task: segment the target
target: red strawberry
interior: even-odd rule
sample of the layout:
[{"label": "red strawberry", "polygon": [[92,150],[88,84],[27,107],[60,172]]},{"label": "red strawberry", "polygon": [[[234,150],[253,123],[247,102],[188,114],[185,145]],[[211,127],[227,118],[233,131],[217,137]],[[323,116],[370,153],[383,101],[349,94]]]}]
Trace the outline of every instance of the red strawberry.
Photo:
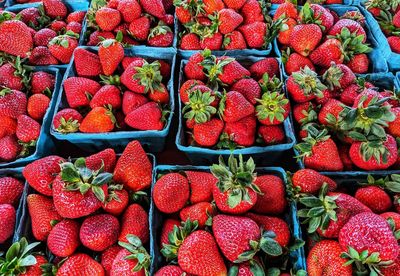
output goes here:
[{"label": "red strawberry", "polygon": [[141,3],[143,10],[147,13],[156,17],[160,19],[163,19],[166,15],[166,13],[163,5],[162,0],[152,0],[148,1],[141,2]]},{"label": "red strawberry", "polygon": [[285,65],[286,74],[291,75],[296,72],[300,71],[306,67],[310,68],[312,71],[316,71],[315,70],[314,66],[310,59],[301,55],[297,53],[293,53],[288,56]]},{"label": "red strawberry", "polygon": [[100,61],[100,58],[96,54],[89,51],[83,48],[77,48],[74,53],[74,61],[75,69],[77,73],[78,76],[83,77],[93,77],[102,74],[102,69]]},{"label": "red strawberry", "polygon": [[17,70],[18,66],[19,65],[21,64],[16,65],[9,63],[3,64],[5,65],[0,66],[0,86],[8,88],[14,90],[18,90],[22,91],[24,88],[23,78],[25,73],[25,70],[21,68]]},{"label": "red strawberry", "polygon": [[223,35],[230,33],[236,29],[243,21],[243,17],[233,9],[221,9],[218,14],[218,19],[220,23],[219,26],[219,30]]},{"label": "red strawberry", "polygon": [[317,97],[322,98],[323,94],[322,92],[327,88],[318,78],[317,74],[309,68],[305,66],[305,68],[299,71],[292,74],[287,80],[287,84],[286,84],[288,92],[295,102],[300,103],[307,102]]},{"label": "red strawberry", "polygon": [[220,50],[222,46],[223,42],[223,35],[219,32],[217,32],[213,34],[214,35],[203,37],[200,41],[200,48],[204,50],[204,49],[215,50]]},{"label": "red strawberry", "polygon": [[43,94],[36,94],[31,96],[28,100],[27,107],[27,112],[30,117],[38,121],[42,120],[48,108],[50,103],[50,99],[46,96]]},{"label": "red strawberry", "polygon": [[260,60],[259,60],[251,65],[249,69],[250,72],[253,78],[257,79],[255,80],[259,80],[267,73],[271,78],[274,76],[279,76],[279,72],[280,72],[278,61],[274,58],[265,58]]},{"label": "red strawberry", "polygon": [[304,56],[308,56],[319,44],[322,38],[322,34],[321,30],[319,26],[315,24],[306,24],[302,25],[298,25],[294,27],[290,35],[290,46],[298,53]]},{"label": "red strawberry", "polygon": [[382,189],[376,186],[369,186],[365,187],[362,187],[358,189],[355,195],[355,198],[371,209],[374,213],[382,213],[388,211],[392,206],[392,201],[389,195]]},{"label": "red strawberry", "polygon": [[187,179],[183,176],[177,173],[170,173],[160,178],[156,183],[153,189],[153,199],[156,206],[162,212],[167,214],[174,213],[182,209],[185,205],[189,198],[189,184]]},{"label": "red strawberry", "polygon": [[115,36],[112,32],[108,31],[95,31],[90,35],[89,40],[87,43],[88,46],[97,46],[101,41],[100,39],[101,37],[107,39],[114,39],[115,37]]},{"label": "red strawberry", "polygon": [[55,65],[59,63],[57,59],[53,57],[48,48],[43,46],[38,46],[33,49],[29,58],[29,63],[33,65]]},{"label": "red strawberry", "polygon": [[40,18],[40,14],[38,9],[34,7],[30,7],[32,8],[27,8],[22,10],[18,13],[18,17],[19,15],[21,21],[23,22],[28,26],[36,28],[38,27],[38,19]]},{"label": "red strawberry", "polygon": [[16,137],[14,136],[6,136],[0,139],[0,160],[5,161],[10,161],[16,159],[21,150],[21,147],[18,142]]},{"label": "red strawberry", "polygon": [[248,116],[253,114],[255,110],[253,105],[247,101],[245,97],[241,94],[240,93],[235,91],[230,91],[232,92],[227,93],[224,99],[222,100],[224,101],[223,118],[225,122],[235,122]]},{"label": "red strawberry", "polygon": [[23,171],[23,175],[26,180],[30,186],[40,193],[44,195],[51,196],[52,192],[51,186],[54,180],[56,175],[60,173],[60,163],[64,161],[64,159],[60,157],[53,155],[54,156],[49,156],[35,161],[29,164],[25,167]]},{"label": "red strawberry", "polygon": [[112,39],[108,39],[101,42],[98,52],[98,54],[102,68],[103,73],[108,76],[112,75],[115,71],[122,60],[124,56],[124,50],[122,44],[118,41],[121,39],[122,33],[118,33],[116,40]]},{"label": "red strawberry", "polygon": [[188,33],[188,34],[183,35],[180,42],[180,48],[183,50],[200,50],[201,48],[200,43],[200,39],[196,34],[192,33]]},{"label": "red strawberry", "polygon": [[66,31],[69,31],[79,35],[81,33],[82,29],[82,25],[80,23],[74,22],[70,22],[72,23],[68,23],[66,27]]},{"label": "red strawberry", "polygon": [[335,127],[337,124],[339,120],[339,115],[343,110],[344,109],[341,102],[335,99],[329,99],[323,106],[320,111],[318,115],[318,119],[321,124]]},{"label": "red strawberry", "polygon": [[159,88],[163,78],[160,71],[161,64],[157,61],[150,63],[144,60],[136,60],[130,64],[121,76],[121,81],[127,88],[133,92],[140,93],[144,93],[151,92]]},{"label": "red strawberry", "polygon": [[174,36],[172,31],[170,27],[164,25],[159,23],[159,25],[153,28],[150,32],[148,38],[148,43],[150,46],[159,47],[168,47],[172,45]]},{"label": "red strawberry", "polygon": [[333,89],[340,88],[345,89],[356,81],[356,77],[352,70],[350,68],[343,64],[333,64],[328,70],[324,73],[323,78],[326,83],[327,83],[330,90],[335,90]]},{"label": "red strawberry", "polygon": [[140,17],[142,10],[140,5],[138,1],[134,0],[121,0],[123,1],[118,1],[118,3],[117,10],[121,13],[123,20],[124,21],[129,23],[136,19]]},{"label": "red strawberry", "polygon": [[202,202],[204,201],[209,202],[212,200],[212,190],[214,185],[216,184],[217,180],[212,174],[207,172],[189,171],[185,171],[185,174],[189,182],[190,188],[190,201],[192,204]]},{"label": "red strawberry", "polygon": [[94,96],[97,91],[101,88],[100,84],[90,79],[79,77],[70,77],[64,81],[64,88],[68,104],[72,108],[76,108],[82,106],[88,106],[90,101],[87,97],[88,94]]},{"label": "red strawberry", "polygon": [[257,104],[256,103],[256,99],[259,99],[261,96],[261,89],[258,83],[258,82],[251,78],[245,78],[238,81],[233,85],[231,89],[240,93],[245,97],[247,101],[248,101],[253,105]]},{"label": "red strawberry", "polygon": [[391,36],[387,38],[389,44],[391,49],[394,53],[400,53],[400,38],[396,36]]},{"label": "red strawberry", "polygon": [[202,146],[210,147],[216,145],[219,140],[219,139],[224,127],[224,123],[220,120],[215,118],[212,118],[211,120],[205,123],[197,124],[194,125],[193,130],[193,137],[196,143]]},{"label": "red strawberry", "polygon": [[127,115],[134,110],[148,102],[148,99],[142,95],[140,94],[129,91],[125,91],[123,94],[122,105],[122,109],[124,114]]},{"label": "red strawberry", "polygon": [[150,31],[150,27],[151,23],[149,18],[145,16],[136,19],[131,22],[129,26],[129,33],[137,40],[142,41],[146,41],[148,37]]},{"label": "red strawberry", "polygon": [[285,96],[285,95],[278,92],[267,92],[262,95],[261,99],[258,99],[258,104],[255,111],[259,122],[264,125],[277,125],[282,124],[289,114],[290,109],[289,100]]},{"label": "red strawberry", "polygon": [[50,92],[50,94],[53,90],[55,85],[55,76],[49,73],[41,71],[36,71],[38,72],[34,72],[31,76],[31,92],[34,94],[38,94]]},{"label": "red strawberry", "polygon": [[117,218],[111,215],[107,214],[99,214],[86,218],[81,225],[79,233],[79,237],[83,245],[88,248],[94,251],[103,251],[115,243],[117,240],[119,233],[120,226]]},{"label": "red strawberry", "polygon": [[349,19],[340,19],[340,20],[336,22],[334,26],[329,30],[328,35],[333,36],[340,34],[343,29],[346,28],[352,33],[356,33],[357,36],[363,36],[363,41],[361,42],[365,43],[367,39],[367,36],[365,31],[361,25],[356,21]]},{"label": "red strawberry", "polygon": [[162,119],[162,112],[158,104],[154,102],[149,102],[137,108],[128,114],[125,118],[126,124],[135,129],[142,130],[162,130],[164,127],[164,123]]},{"label": "red strawberry", "polygon": [[169,92],[167,88],[164,84],[160,83],[158,88],[151,92],[150,91],[149,98],[149,99],[157,103],[162,104],[168,104],[170,100],[169,93]]},{"label": "red strawberry", "polygon": [[67,24],[63,21],[60,20],[56,20],[52,22],[49,27],[54,31],[58,33],[59,33],[63,32],[66,28]]},{"label": "red strawberry", "polygon": [[321,174],[314,170],[310,169],[302,169],[293,174],[292,178],[292,182],[293,186],[299,189],[299,192],[304,193],[317,195],[320,190],[323,184],[327,183],[329,190],[332,191],[336,190],[337,186],[336,182],[330,178]]},{"label": "red strawberry", "polygon": [[182,85],[179,91],[180,96],[180,100],[184,103],[188,103],[189,101],[189,94],[193,87],[200,85],[204,85],[205,84],[201,81],[193,79],[189,79],[191,80],[188,80],[184,83]]},{"label": "red strawberry", "polygon": [[232,31],[234,32],[229,33],[224,36],[223,44],[223,48],[227,50],[237,50],[246,49],[247,45],[246,46],[246,42],[241,32],[237,31]]},{"label": "red strawberry", "polygon": [[[244,24],[250,24],[256,22],[263,22],[264,20],[263,12],[262,10],[261,3],[260,3],[256,0],[249,0],[244,3],[244,4],[242,8],[241,13],[244,19]],[[240,3],[241,1],[237,2]]]},{"label": "red strawberry", "polygon": [[13,206],[9,204],[0,204],[0,219],[2,223],[1,222],[0,229],[0,243],[4,243],[6,241],[13,235],[16,219],[16,212]]},{"label": "red strawberry", "polygon": [[121,229],[118,240],[124,242],[128,241],[127,235],[132,234],[130,235],[135,235],[141,239],[143,243],[147,243],[149,240],[149,228],[148,215],[144,209],[140,205],[136,204],[131,204],[126,210],[122,217]]},{"label": "red strawberry", "polygon": [[58,132],[63,133],[69,133],[76,132],[79,130],[80,122],[81,124],[83,118],[81,114],[77,111],[75,109],[67,108],[58,112],[54,117],[53,122],[53,126]]},{"label": "red strawberry", "polygon": [[[252,114],[238,121],[225,124],[224,132],[220,138],[223,142],[226,135],[227,140],[232,142],[240,146],[248,147],[253,145],[255,140],[256,126],[256,119]],[[229,141],[227,146],[225,146],[229,148]]]},{"label": "red strawberry", "polygon": [[370,62],[368,56],[365,54],[356,54],[358,55],[354,55],[346,65],[355,73],[360,74],[364,74],[368,72]]},{"label": "red strawberry", "polygon": [[110,108],[111,106],[113,110],[119,109],[121,107],[122,101],[121,96],[121,92],[116,86],[112,85],[105,85],[94,95],[90,102],[90,106],[93,110],[96,107],[105,107]]},{"label": "red strawberry", "polygon": [[6,204],[15,205],[13,206],[17,205],[21,195],[24,188],[24,184],[19,180],[13,177],[1,177],[0,180],[0,204]]},{"label": "red strawberry", "polygon": [[123,249],[121,247],[117,245],[114,245],[102,252],[101,257],[101,264],[103,267],[106,273],[106,275],[110,275],[110,274],[112,267],[113,262],[121,249]]},{"label": "red strawberry", "polygon": [[47,239],[47,246],[51,252],[55,255],[59,257],[66,257],[72,255],[76,250],[80,244],[79,239],[79,228],[80,226],[78,222],[73,220],[64,220],[57,223],[52,229]]},{"label": "red strawberry", "polygon": [[290,37],[294,27],[297,25],[297,21],[296,20],[292,18],[288,18],[286,22],[284,22],[278,35],[278,39],[279,43],[285,45],[289,45],[290,43]]},{"label": "red strawberry", "polygon": [[135,191],[143,190],[149,187],[151,183],[152,177],[152,165],[140,143],[137,141],[131,141],[126,147],[120,158],[118,160],[116,166],[114,170],[114,176],[113,178],[116,183],[120,183],[124,185],[128,189]]},{"label": "red strawberry", "polygon": [[122,61],[122,65],[125,71],[132,62],[140,60],[140,61],[144,62],[144,59],[141,57],[135,57],[128,56],[124,57]]},{"label": "red strawberry", "polygon": [[298,15],[298,12],[296,7],[293,3],[289,1],[284,1],[286,2],[280,5],[279,5],[275,13],[273,18],[275,22],[279,17],[280,19],[283,14],[285,18],[290,18],[297,19]]},{"label": "red strawberry", "polygon": [[96,276],[104,276],[104,268],[97,262],[88,255],[82,253],[78,253],[69,257],[66,261],[62,263],[61,267],[58,269],[57,274],[62,275],[82,275],[87,276],[91,275]]},{"label": "red strawberry", "polygon": [[121,20],[121,15],[119,11],[118,10],[106,7],[101,7],[95,14],[95,20],[97,24],[102,31],[111,31],[113,30],[120,24]]},{"label": "red strawberry", "polygon": [[109,187],[108,196],[105,202],[102,207],[104,211],[115,216],[119,215],[125,210],[129,203],[129,196],[128,192],[124,189],[117,189],[120,187],[118,187],[114,189],[109,189],[112,187]]},{"label": "red strawberry", "polygon": [[54,38],[49,42],[49,50],[52,55],[58,60],[62,63],[67,64],[70,60],[72,56],[73,52],[78,46],[78,41],[73,37],[68,36],[70,35],[62,35]]},{"label": "red strawberry", "polygon": [[162,276],[166,275],[175,276],[179,276],[185,273],[179,266],[173,265],[167,265],[158,270],[155,274],[155,276]]},{"label": "red strawberry", "polygon": [[269,126],[261,125],[258,130],[258,134],[262,140],[262,142],[266,144],[267,145],[279,144],[284,142],[285,140],[285,133],[282,127],[282,126],[277,125]]},{"label": "red strawberry", "polygon": [[25,114],[26,110],[27,103],[27,99],[25,94],[19,91],[15,90],[11,90],[7,88],[3,88],[5,89],[0,90],[0,115],[3,116],[8,116],[15,119],[19,117],[20,115]]},{"label": "red strawberry", "polygon": [[112,173],[114,169],[116,162],[116,154],[114,150],[109,148],[95,154],[91,155],[90,156],[86,158],[86,165],[89,169],[94,171],[100,169],[102,165],[105,172],[109,172]]},{"label": "red strawberry", "polygon": [[86,12],[84,11],[75,11],[68,14],[66,22],[68,23],[72,22],[76,22],[81,23],[83,20],[85,16]]},{"label": "red strawberry", "polygon": [[114,128],[116,120],[112,112],[104,107],[94,107],[84,118],[79,126],[79,130],[84,133],[103,133],[112,131]]},{"label": "red strawberry", "polygon": [[211,224],[211,219],[215,214],[214,206],[211,203],[207,202],[201,202],[195,204],[191,206],[186,207],[181,210],[179,214],[182,221],[185,221],[189,219],[191,222],[197,221],[199,228],[203,228],[207,225]]},{"label": "red strawberry", "polygon": [[169,242],[169,234],[173,231],[175,226],[179,227],[181,224],[179,220],[173,219],[166,219],[163,224],[160,237],[160,244],[161,248],[164,244],[168,244]]},{"label": "red strawberry", "polygon": [[33,39],[28,27],[24,23],[20,21],[14,20],[10,20],[3,22],[0,26],[0,51],[4,51],[4,52],[12,55],[19,56],[22,58],[26,58],[28,54],[33,46]]},{"label": "red strawberry", "polygon": [[39,137],[41,126],[41,125],[30,117],[26,115],[20,115],[18,118],[16,133],[17,138],[22,142],[25,143],[29,143],[33,141],[36,141]]},{"label": "red strawberry", "polygon": [[340,41],[336,39],[327,39],[326,41],[319,46],[311,53],[310,58],[314,65],[323,66],[321,67],[328,68],[331,64],[333,62],[339,64],[343,63],[344,57],[343,52],[342,45]]},{"label": "red strawberry", "polygon": [[6,137],[4,136],[14,135],[16,131],[17,124],[16,120],[10,117],[6,116],[2,116],[1,118],[0,116],[0,139]]},{"label": "red strawberry", "polygon": [[46,15],[47,15],[52,18],[63,18],[67,17],[68,10],[64,3],[60,0],[43,0],[43,4]]},{"label": "red strawberry", "polygon": [[263,22],[253,22],[255,23],[250,23],[239,27],[239,31],[242,33],[245,38],[247,45],[251,48],[262,48],[266,47],[265,43],[265,39],[267,32],[267,27],[265,23]]},{"label": "red strawberry", "polygon": [[186,77],[189,79],[193,79],[201,81],[205,81],[206,79],[205,73],[204,73],[203,69],[204,69],[202,65],[201,64],[204,60],[204,59],[209,57],[211,54],[211,52],[207,50],[202,52],[198,52],[191,56],[188,61],[184,68],[184,72]]},{"label": "red strawberry", "polygon": [[257,213],[276,215],[282,214],[285,210],[287,206],[287,202],[285,196],[285,186],[283,182],[279,177],[272,175],[264,175],[256,177],[254,184],[259,188],[261,192],[258,196],[257,202],[251,210]]},{"label": "red strawberry", "polygon": [[19,274],[21,276],[37,276],[42,275],[43,271],[41,267],[43,265],[48,265],[48,261],[44,256],[40,255],[34,255],[35,260],[36,258],[36,262],[34,265],[26,267],[25,273]]}]

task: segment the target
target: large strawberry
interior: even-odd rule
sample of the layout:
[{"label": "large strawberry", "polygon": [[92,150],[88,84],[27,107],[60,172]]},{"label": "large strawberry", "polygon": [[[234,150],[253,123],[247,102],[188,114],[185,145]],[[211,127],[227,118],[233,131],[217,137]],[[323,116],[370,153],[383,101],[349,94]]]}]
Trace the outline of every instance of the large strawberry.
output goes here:
[{"label": "large strawberry", "polygon": [[290,35],[290,46],[298,53],[304,56],[308,56],[319,44],[322,38],[322,33],[321,29],[318,25],[314,24],[302,24],[294,27]]},{"label": "large strawberry", "polygon": [[104,276],[104,268],[96,261],[88,255],[83,253],[78,253],[71,256],[64,262],[62,264],[58,270],[56,274],[63,275],[82,275],[86,276],[93,275]]},{"label": "large strawberry", "polygon": [[107,39],[101,42],[98,52],[99,57],[102,68],[103,73],[108,76],[113,74],[122,60],[124,56],[124,51],[123,47],[121,43],[122,39],[122,32],[118,32],[116,39]]},{"label": "large strawberry", "polygon": [[300,103],[309,101],[317,97],[322,98],[323,96],[322,91],[327,88],[319,79],[316,73],[306,66],[305,68],[299,71],[292,74],[287,80],[287,89],[290,95],[294,101]]},{"label": "large strawberry", "polygon": [[57,223],[52,229],[49,234],[47,238],[47,246],[52,253],[57,256],[62,257],[66,257],[71,255],[75,252],[78,247],[80,243],[79,238],[79,229],[80,225],[77,221],[73,220],[63,220]]},{"label": "large strawberry", "polygon": [[8,116],[15,119],[19,116],[26,113],[27,102],[27,98],[25,94],[23,92],[16,90],[12,90],[8,88],[3,88],[0,92],[0,115],[3,116]]},{"label": "large strawberry", "polygon": [[18,202],[24,188],[24,184],[18,179],[14,177],[10,176],[0,177],[0,204],[8,204],[13,205],[15,206]]},{"label": "large strawberry", "polygon": [[76,38],[76,34],[74,33],[68,33],[65,35],[61,35],[54,38],[49,42],[48,46],[51,53],[54,57],[62,63],[67,64],[70,60],[74,51],[78,46],[78,42]]},{"label": "large strawberry", "polygon": [[87,78],[79,77],[71,77],[67,79],[63,82],[66,97],[68,103],[71,108],[76,108],[82,106],[88,106],[90,102],[88,95],[94,96],[101,87],[99,83],[93,80]]},{"label": "large strawberry", "polygon": [[0,24],[0,50],[6,53],[24,58],[28,56],[28,54],[33,46],[33,41],[31,33],[28,27],[23,22],[16,20],[9,20]]},{"label": "large strawberry", "polygon": [[149,239],[149,225],[148,216],[147,212],[143,208],[143,207],[137,204],[131,204],[126,210],[122,217],[122,221],[120,234],[118,238],[119,242],[127,242],[127,235],[132,234],[140,238],[141,242],[142,240],[145,245]]}]

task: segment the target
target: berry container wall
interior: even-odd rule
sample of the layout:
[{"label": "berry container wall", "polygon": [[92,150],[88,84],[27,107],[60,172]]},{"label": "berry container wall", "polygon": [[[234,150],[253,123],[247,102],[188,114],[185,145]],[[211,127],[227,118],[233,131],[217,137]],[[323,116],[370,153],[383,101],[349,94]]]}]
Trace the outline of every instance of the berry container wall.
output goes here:
[{"label": "berry container wall", "polygon": [[[64,0],[63,2],[65,3],[67,7],[69,12],[78,11],[87,11],[89,3],[85,0]],[[26,4],[16,5],[6,8],[6,11],[17,13],[24,9],[34,7],[38,8],[37,7],[41,5],[41,4],[42,3],[38,2],[36,3]],[[69,64],[61,64],[57,65],[49,65],[49,67],[54,67],[59,69],[64,72],[67,68]],[[82,24],[82,30],[80,34],[79,35],[79,45],[82,45],[83,43],[84,34],[85,30],[84,28],[84,24]]]},{"label": "berry container wall", "polygon": [[[218,162],[218,158],[220,155],[227,159],[232,154],[237,155],[241,154],[247,157],[251,157],[258,163],[264,165],[270,165],[284,153],[291,150],[295,143],[295,138],[293,124],[290,114],[283,123],[283,126],[285,134],[286,142],[282,144],[262,146],[255,146],[233,150],[225,149],[213,149],[187,145],[185,134],[185,129],[182,111],[183,106],[180,100],[178,92],[178,107],[179,125],[176,137],[175,143],[178,149],[186,154],[190,160],[195,165],[206,165],[211,164],[214,162]],[[242,64],[246,64],[253,63],[264,58],[259,57],[245,56],[234,57]],[[178,91],[185,80],[183,69],[187,62],[187,60],[182,60],[180,65]]]},{"label": "berry container wall", "polygon": [[34,151],[31,155],[14,160],[16,161],[6,162],[0,162],[0,168],[11,167],[15,167],[19,166],[24,165],[44,156],[47,155],[55,149],[55,146],[49,131],[52,120],[53,114],[55,108],[61,82],[62,77],[59,70],[60,69],[48,67],[38,66],[37,67],[33,67],[33,71],[42,71],[53,74],[55,77],[55,86],[52,92],[52,97],[48,108],[42,122],[41,128],[40,135],[36,143],[36,146]]},{"label": "berry container wall", "polygon": [[396,80],[397,86],[398,87],[400,88],[400,72],[397,72],[396,76]]},{"label": "berry container wall", "polygon": [[[369,73],[379,73],[383,72],[384,73],[389,71],[388,65],[385,59],[382,59],[382,55],[380,47],[381,43],[375,36],[373,30],[374,26],[369,23],[366,17],[366,23],[364,28],[367,34],[367,41],[373,49],[370,53],[367,54],[370,61]],[[326,5],[325,7],[335,12],[340,16],[341,16],[348,11],[360,11],[360,8],[354,6],[334,5]],[[279,44],[276,38],[273,43],[274,43],[274,47],[275,53],[278,57],[282,57],[282,54],[279,48]],[[286,72],[283,63],[282,66],[282,71],[285,78],[289,77]],[[272,16],[276,10],[271,11]]]},{"label": "berry container wall", "polygon": [[[89,134],[83,133],[76,133],[62,134],[56,131],[51,123],[50,132],[57,140],[63,141],[67,141],[87,151],[92,152],[111,147],[115,149],[117,152],[122,151],[129,142],[133,140],[138,140],[147,151],[152,152],[160,152],[164,149],[165,141],[170,129],[173,115],[174,105],[174,80],[175,54],[171,53],[165,53],[161,54],[153,50],[155,49],[146,49],[132,48],[130,49],[125,49],[125,56],[135,56],[142,57],[146,59],[156,60],[159,59],[168,61],[171,66],[171,73],[167,88],[170,94],[170,100],[169,105],[171,113],[168,117],[167,121],[163,130],[159,131],[150,130],[152,131],[123,131],[104,133],[93,133]],[[61,109],[68,107],[65,94],[61,84],[60,92],[57,99],[56,108],[54,115]],[[65,74],[63,81],[68,78],[76,75],[74,64],[74,56],[73,56]],[[97,53],[98,47],[83,46],[83,48]]]},{"label": "berry container wall", "polygon": [[[17,0],[4,0],[4,3],[6,7],[12,7],[16,6],[25,8],[32,4],[33,3],[27,3],[21,4],[16,1]],[[77,3],[81,2],[89,4],[88,3],[92,0],[63,0],[64,3],[68,3],[68,2],[72,3]]]},{"label": "berry container wall", "polygon": [[[154,275],[161,267],[167,264],[164,258],[160,252],[160,240],[159,240],[164,218],[162,213],[157,209],[151,195],[150,216],[150,246],[152,261],[150,272],[150,275]],[[181,172],[187,170],[209,172],[209,167],[205,166],[182,166],[160,165],[155,168],[153,175],[152,192],[155,184],[157,182],[158,174],[164,174],[172,172]],[[301,229],[297,215],[297,210],[295,204],[290,204],[284,218],[289,225],[292,236],[296,239],[301,239],[302,235]],[[302,248],[290,253],[290,265],[295,271],[306,268],[304,249]],[[276,167],[256,167],[256,172],[261,175],[270,174],[278,176],[287,184],[286,172],[282,168]]]},{"label": "berry container wall", "polygon": [[23,204],[24,198],[26,198],[26,194],[28,186],[28,185],[25,181],[22,175],[22,171],[23,169],[24,168],[21,167],[17,168],[10,168],[0,169],[0,178],[2,177],[11,176],[21,180],[25,183],[23,192],[19,201],[19,202],[18,206],[14,206],[16,209],[16,220],[15,229],[13,237],[3,244],[0,244],[0,249],[1,251],[5,250],[10,246],[12,242],[14,242],[19,239],[18,238],[17,232],[18,226],[21,220],[22,213],[24,212],[23,207],[24,209]]},{"label": "berry container wall", "polygon": [[[362,77],[376,85],[380,88],[391,89],[395,89],[400,90],[400,85],[392,73],[377,73],[373,74],[358,75],[356,76]],[[360,169],[356,171],[352,171],[330,172],[320,172],[324,174],[329,174],[329,176],[334,175],[363,175],[383,173],[383,172],[388,174],[399,173],[400,171],[394,170],[390,168],[388,170],[376,171],[364,171]],[[305,169],[305,164],[301,159],[297,163],[300,169]],[[294,156],[298,156],[299,152],[294,148]]]},{"label": "berry container wall", "polygon": [[[20,201],[18,208],[17,217],[17,222],[13,239],[13,242],[19,241],[21,238],[25,237],[29,243],[35,242],[37,241],[34,237],[31,230],[31,220],[27,204],[27,196],[30,194],[35,194],[37,193],[34,189],[29,186],[28,182],[25,181],[25,185],[23,194]],[[45,252],[50,261],[56,257],[48,250],[46,246],[46,242],[41,242],[39,248],[41,252]],[[82,246],[80,246],[77,250],[83,249],[86,253],[94,257],[100,257],[100,254],[90,250]],[[157,164],[155,156],[152,154],[146,153],[153,166],[153,174],[155,173],[155,169]],[[23,168],[20,168],[20,175],[22,172]],[[117,154],[118,159],[122,154]],[[149,250],[149,244],[145,247]],[[76,160],[77,159],[72,159],[72,162]],[[0,177],[2,171],[0,169]],[[149,193],[150,188],[147,192]]]},{"label": "berry container wall", "polygon": [[389,66],[389,70],[392,72],[400,71],[400,54],[396,53],[392,51],[390,46],[386,37],[382,31],[377,21],[370,12],[365,9],[362,3],[366,2],[361,0],[359,8],[365,17],[373,35],[378,43],[378,46],[381,53],[386,60]]}]

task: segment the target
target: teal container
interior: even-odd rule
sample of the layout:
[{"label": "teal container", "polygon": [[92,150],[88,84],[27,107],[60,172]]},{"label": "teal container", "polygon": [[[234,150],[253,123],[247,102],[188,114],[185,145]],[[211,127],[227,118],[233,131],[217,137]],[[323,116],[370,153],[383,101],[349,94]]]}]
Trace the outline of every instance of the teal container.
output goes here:
[{"label": "teal container", "polygon": [[[237,155],[241,154],[247,157],[252,157],[257,163],[265,165],[270,165],[284,153],[292,149],[295,143],[293,124],[290,116],[283,122],[283,126],[286,137],[285,143],[276,145],[260,146],[255,146],[233,150],[225,149],[213,149],[187,145],[185,135],[185,125],[182,112],[183,107],[178,95],[177,99],[178,103],[179,125],[175,143],[178,149],[186,154],[193,164],[198,165],[208,165],[217,162],[220,155],[227,158],[232,154]],[[243,64],[251,64],[264,58],[260,57],[244,56],[234,57]],[[180,65],[179,78],[179,89],[185,80],[183,69],[187,62],[187,60],[182,60]]]},{"label": "teal container", "polygon": [[15,167],[24,165],[44,156],[47,155],[55,149],[55,146],[49,132],[50,126],[52,121],[53,113],[55,108],[61,82],[62,77],[59,71],[59,69],[46,66],[42,67],[34,67],[33,71],[43,71],[55,75],[55,87],[52,93],[52,97],[49,106],[43,119],[39,138],[38,138],[35,151],[31,155],[21,158],[14,160],[16,161],[6,162],[0,162],[0,168],[11,167]]},{"label": "teal container", "polygon": [[[158,59],[167,61],[171,66],[171,72],[170,79],[167,86],[170,96],[169,106],[171,111],[163,130],[159,131],[137,131],[133,130],[104,133],[93,133],[89,134],[85,133],[72,133],[64,134],[57,132],[51,123],[50,132],[53,137],[60,141],[67,141],[89,152],[95,152],[109,147],[113,148],[117,151],[122,151],[129,142],[133,140],[137,140],[141,142],[142,146],[147,150],[151,152],[160,152],[164,149],[165,141],[170,129],[173,115],[174,105],[174,80],[175,54],[171,53],[167,54],[161,54],[150,49],[143,50],[143,49],[132,48],[130,49],[125,49],[125,56],[137,56],[153,60]],[[54,115],[60,110],[68,107],[65,94],[62,85],[56,103],[56,108]],[[68,78],[76,75],[74,63],[74,57],[72,57],[70,64],[64,76],[64,80]],[[97,52],[98,47],[83,46],[82,48],[88,49],[93,52]]]},{"label": "teal container", "polygon": [[[18,1],[12,0],[4,0],[3,3],[4,3],[6,7],[16,6],[21,7],[25,7],[33,3],[27,3],[23,4],[16,2]],[[85,3],[88,3],[92,0],[64,0],[62,1],[66,3],[70,2],[77,3],[81,2]]]},{"label": "teal container", "polygon": [[[161,267],[167,264],[164,258],[160,252],[160,234],[164,220],[164,216],[156,207],[151,196],[150,217],[150,244],[152,260],[150,275],[154,275]],[[209,167],[205,166],[180,166],[160,165],[155,168],[153,176],[152,192],[158,176],[160,174],[164,174],[172,172],[178,172],[190,170],[197,171],[209,172]],[[284,218],[289,225],[292,235],[296,239],[301,239],[302,235],[301,228],[297,216],[297,212],[295,204],[291,204]],[[306,268],[304,249],[302,248],[290,253],[290,267],[294,268],[295,271]],[[256,172],[261,175],[270,174],[278,176],[287,184],[286,172],[282,168],[276,167],[261,167],[256,169]]]}]

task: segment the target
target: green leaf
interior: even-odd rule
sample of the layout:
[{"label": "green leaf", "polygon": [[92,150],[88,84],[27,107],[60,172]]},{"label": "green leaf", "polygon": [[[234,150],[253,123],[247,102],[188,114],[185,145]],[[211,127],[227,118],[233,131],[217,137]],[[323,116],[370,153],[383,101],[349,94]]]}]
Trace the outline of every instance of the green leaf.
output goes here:
[{"label": "green leaf", "polygon": [[263,251],[267,254],[271,256],[278,256],[282,254],[282,248],[277,241],[271,238],[267,238],[263,237],[260,242],[260,246]]},{"label": "green leaf", "polygon": [[105,201],[105,194],[102,188],[98,186],[92,186],[92,190],[98,200],[104,203]]},{"label": "green leaf", "polygon": [[27,257],[23,258],[20,262],[20,266],[31,266],[36,264],[37,262],[36,258],[32,255],[28,255]]},{"label": "green leaf", "polygon": [[100,186],[108,183],[112,180],[113,176],[113,174],[105,172],[98,175],[93,179],[92,184],[93,185]]}]

